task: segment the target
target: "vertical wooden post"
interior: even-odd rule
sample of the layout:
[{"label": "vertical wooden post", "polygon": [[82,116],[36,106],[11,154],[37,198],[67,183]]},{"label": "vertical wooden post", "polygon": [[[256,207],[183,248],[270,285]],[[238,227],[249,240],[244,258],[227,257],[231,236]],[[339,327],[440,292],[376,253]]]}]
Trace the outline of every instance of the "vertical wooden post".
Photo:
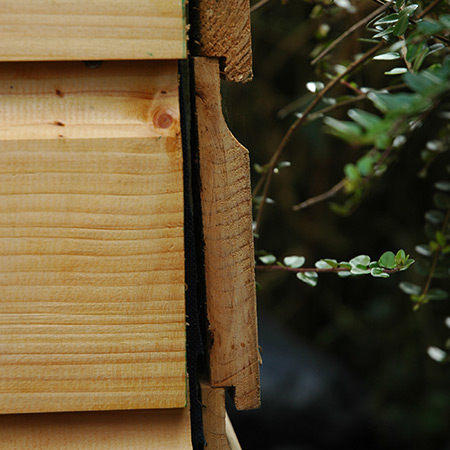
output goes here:
[{"label": "vertical wooden post", "polygon": [[253,245],[251,193],[249,176],[250,172],[248,152],[231,134],[222,115],[220,97],[219,64],[217,59],[195,58],[196,103],[198,123],[202,215],[205,246],[205,266],[207,310],[212,342],[210,353],[211,383],[212,387],[234,387],[234,402],[238,409],[250,409],[259,407],[259,375]]}]

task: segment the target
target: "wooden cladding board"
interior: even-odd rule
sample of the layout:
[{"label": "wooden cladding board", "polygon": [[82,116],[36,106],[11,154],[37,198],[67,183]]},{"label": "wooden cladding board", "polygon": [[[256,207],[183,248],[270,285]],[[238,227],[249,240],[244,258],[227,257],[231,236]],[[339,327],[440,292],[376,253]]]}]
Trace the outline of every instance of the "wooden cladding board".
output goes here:
[{"label": "wooden cladding board", "polygon": [[179,116],[177,63],[169,62],[150,62],[105,63],[95,70],[80,63],[3,63],[0,69],[0,413],[11,413],[182,407],[186,403],[183,211],[182,160]]},{"label": "wooden cladding board", "polygon": [[[70,413],[24,414],[0,415],[0,450],[136,450],[192,450],[189,412],[188,408],[179,409],[128,411],[74,412]],[[212,448],[221,449],[221,447],[209,447]]]},{"label": "wooden cladding board", "polygon": [[194,63],[196,87],[196,103],[198,122],[199,162],[201,181],[201,200],[203,225],[207,313],[212,344],[210,351],[211,387],[234,387],[234,401],[237,409],[250,409],[260,407],[259,369],[253,239],[249,157],[248,152],[231,134],[223,117],[220,98],[219,61],[215,59],[195,58]]},{"label": "wooden cladding board", "polygon": [[180,59],[186,57],[186,42],[185,9],[184,0],[55,0],[0,0],[0,61],[96,60],[125,59]]}]

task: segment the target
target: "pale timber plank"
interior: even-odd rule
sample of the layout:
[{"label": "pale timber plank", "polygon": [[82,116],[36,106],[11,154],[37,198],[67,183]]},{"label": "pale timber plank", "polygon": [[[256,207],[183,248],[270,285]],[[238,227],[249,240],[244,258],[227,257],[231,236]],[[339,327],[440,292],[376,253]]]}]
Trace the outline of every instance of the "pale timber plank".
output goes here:
[{"label": "pale timber plank", "polygon": [[204,241],[207,312],[212,338],[210,353],[211,387],[235,387],[234,399],[237,409],[251,409],[259,406],[259,375],[253,242],[249,160],[248,153],[231,134],[222,115],[220,96],[219,63],[217,59],[195,58],[196,105],[198,117],[199,159],[201,182],[201,199]]},{"label": "pale timber plank", "polygon": [[177,62],[104,63],[99,69],[89,69],[80,63],[5,63],[0,68],[0,259],[0,413],[12,413],[184,407],[186,400],[182,160],[179,122]]},{"label": "pale timber plank", "polygon": [[0,0],[0,61],[37,61],[70,60],[147,59],[180,59],[186,57],[186,40],[184,7],[184,0],[118,0],[114,1],[98,0],[58,0],[54,1],[42,0]]},{"label": "pale timber plank", "polygon": [[191,450],[189,410],[185,408],[181,409],[142,411],[92,412],[6,415],[0,416],[0,450],[81,450]]},{"label": "pale timber plank", "polygon": [[226,430],[225,388],[215,388],[211,387],[210,383],[202,381],[201,386],[203,425],[204,435],[206,443],[205,448],[208,450],[231,450],[227,439]]}]

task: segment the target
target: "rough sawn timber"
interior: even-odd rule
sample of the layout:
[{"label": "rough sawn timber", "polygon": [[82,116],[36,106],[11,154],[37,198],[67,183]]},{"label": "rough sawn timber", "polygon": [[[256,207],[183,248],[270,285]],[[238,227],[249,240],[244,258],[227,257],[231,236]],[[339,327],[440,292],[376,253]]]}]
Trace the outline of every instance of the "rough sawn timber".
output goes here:
[{"label": "rough sawn timber", "polygon": [[183,183],[177,71],[177,62],[146,61],[142,62],[106,62],[97,69],[89,69],[82,63],[4,63],[0,75],[0,268],[0,413],[13,413],[184,407],[186,402],[183,210]]},{"label": "rough sawn timber", "polygon": [[197,0],[193,9],[194,15],[193,19],[194,35],[200,56],[223,58],[222,73],[228,81],[242,82],[249,81],[252,77],[252,62],[250,16],[250,0]]},{"label": "rough sawn timber", "polygon": [[184,0],[117,0],[113,1],[95,0],[0,0],[0,61],[101,60],[122,59],[180,59],[186,57],[186,30],[184,4]]},{"label": "rough sawn timber", "polygon": [[210,353],[211,383],[212,387],[235,387],[234,399],[237,409],[249,409],[258,407],[260,402],[259,389],[259,374],[253,244],[249,159],[248,152],[231,134],[222,115],[220,96],[219,64],[217,59],[195,58],[196,105],[198,118],[199,152],[203,230],[205,249],[205,264],[207,312],[212,342]]}]

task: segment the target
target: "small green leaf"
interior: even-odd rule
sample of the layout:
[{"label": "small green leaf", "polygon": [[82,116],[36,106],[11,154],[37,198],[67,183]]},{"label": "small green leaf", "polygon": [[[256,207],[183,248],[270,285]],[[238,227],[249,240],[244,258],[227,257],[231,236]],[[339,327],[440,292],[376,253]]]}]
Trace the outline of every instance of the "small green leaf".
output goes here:
[{"label": "small green leaf", "polygon": [[370,257],[367,255],[360,255],[351,259],[349,262],[352,268],[356,268],[358,266],[362,266],[367,267],[370,263]]},{"label": "small green leaf", "polygon": [[431,223],[437,225],[441,224],[444,220],[444,214],[442,211],[436,210],[430,210],[425,213],[425,219]]},{"label": "small green leaf", "polygon": [[362,135],[362,131],[360,127],[356,124],[352,122],[344,121],[337,120],[331,117],[325,117],[324,122],[328,127],[331,133],[343,139],[350,141],[358,140]]},{"label": "small green leaf", "polygon": [[351,276],[351,272],[349,271],[340,271],[342,272],[338,272],[338,276],[342,278],[345,278]]},{"label": "small green leaf", "polygon": [[441,349],[437,347],[432,346],[427,349],[428,356],[435,361],[440,362],[444,361],[447,356],[447,353]]},{"label": "small green leaf", "polygon": [[371,269],[364,265],[357,265],[354,267],[352,267],[351,271],[350,271],[352,275],[363,275],[371,273]]},{"label": "small green leaf", "polygon": [[291,162],[289,161],[281,161],[277,164],[277,168],[279,169],[286,168],[291,166]]},{"label": "small green leaf", "polygon": [[357,161],[356,166],[361,175],[365,177],[372,173],[374,162],[373,158],[367,155]]},{"label": "small green leaf", "polygon": [[254,170],[259,174],[263,174],[267,172],[268,168],[268,165],[265,165],[263,166],[257,163],[256,162],[253,166]]},{"label": "small green leaf", "polygon": [[348,110],[348,115],[349,117],[367,130],[369,130],[374,127],[378,125],[382,122],[381,118],[374,114],[356,108]]},{"label": "small green leaf", "polygon": [[375,39],[386,36],[390,34],[392,34],[393,30],[394,30],[394,26],[391,26],[386,29],[379,32],[375,34],[372,38]]},{"label": "small green leaf", "polygon": [[409,257],[400,269],[400,271],[403,271],[408,269],[411,265],[415,263],[415,260],[410,258]]},{"label": "small green leaf", "polygon": [[384,72],[385,75],[397,75],[404,74],[408,72],[407,68],[401,67],[396,67],[398,68],[394,68],[388,71]]},{"label": "small green leaf", "polygon": [[388,278],[389,278],[389,274],[384,272],[382,268],[377,267],[373,267],[370,272],[373,277]]},{"label": "small green leaf", "polygon": [[332,266],[323,260],[318,260],[320,261],[315,262],[315,267],[321,269],[331,269],[334,267]]},{"label": "small green leaf", "polygon": [[418,54],[414,61],[413,66],[413,70],[415,71],[419,71],[419,70],[422,65],[424,60],[428,54],[429,53],[429,49],[427,48],[423,48]]},{"label": "small green leaf", "polygon": [[435,185],[436,189],[437,189],[448,192],[450,191],[450,181],[438,181],[440,182],[436,182]]},{"label": "small green leaf", "polygon": [[259,259],[263,264],[268,265],[273,264],[276,262],[276,258],[275,256],[271,254],[266,254],[268,255],[259,256]]},{"label": "small green leaf", "polygon": [[283,261],[286,266],[293,268],[299,268],[303,266],[305,262],[305,258],[302,256],[287,256],[289,257],[285,257]]},{"label": "small green leaf", "polygon": [[446,245],[446,238],[444,234],[441,231],[437,231],[436,234],[436,240],[440,247],[445,247]]},{"label": "small green leaf", "polygon": [[439,242],[433,241],[435,240],[431,240],[429,243],[430,250],[434,252],[438,250],[440,247],[438,243]]},{"label": "small green leaf", "polygon": [[307,284],[313,287],[317,285],[318,277],[318,276],[316,272],[298,272],[296,275],[298,279]]},{"label": "small green leaf", "polygon": [[415,248],[416,252],[423,256],[430,256],[432,255],[432,251],[429,246],[430,245],[422,245],[424,244],[415,246]]},{"label": "small green leaf", "polygon": [[361,175],[355,165],[351,163],[349,163],[344,166],[344,172],[348,179],[351,181],[355,182],[361,179]]},{"label": "small green leaf", "polygon": [[334,259],[329,259],[325,258],[321,260],[323,261],[331,267],[334,268],[339,267],[339,263]]},{"label": "small green leaf", "polygon": [[407,258],[407,256],[404,250],[402,249],[400,249],[395,256],[395,260],[397,264],[403,263],[406,262]]},{"label": "small green leaf", "polygon": [[422,33],[432,35],[440,32],[443,31],[444,27],[443,25],[436,21],[432,20],[421,20],[417,25],[417,30]]},{"label": "small green leaf", "polygon": [[392,251],[388,251],[384,253],[383,253],[379,259],[378,261],[381,267],[387,268],[388,269],[392,269],[396,267],[395,256],[393,252]]},{"label": "small green leaf", "polygon": [[405,16],[409,17],[414,14],[414,13],[418,7],[418,4],[412,4],[408,6],[407,6],[401,10],[400,14],[399,15],[400,17]]},{"label": "small green leaf", "polygon": [[369,92],[368,97],[373,103],[376,108],[385,113],[396,114],[411,114],[423,111],[431,105],[431,100],[424,98],[419,94],[407,93],[390,94]]},{"label": "small green leaf", "polygon": [[428,299],[431,300],[444,300],[448,299],[449,295],[447,292],[442,289],[436,288],[432,289],[430,289],[427,295]]},{"label": "small green leaf", "polygon": [[422,293],[422,288],[419,286],[409,282],[401,282],[399,285],[400,289],[405,293],[409,295],[414,295],[418,296]]},{"label": "small green leaf", "polygon": [[373,57],[373,60],[393,60],[400,59],[401,57],[401,55],[397,52],[385,52],[387,53],[380,54]]},{"label": "small green leaf", "polygon": [[392,13],[378,20],[373,24],[374,26],[388,24],[396,23],[397,22],[399,18],[399,14],[397,13]]}]

